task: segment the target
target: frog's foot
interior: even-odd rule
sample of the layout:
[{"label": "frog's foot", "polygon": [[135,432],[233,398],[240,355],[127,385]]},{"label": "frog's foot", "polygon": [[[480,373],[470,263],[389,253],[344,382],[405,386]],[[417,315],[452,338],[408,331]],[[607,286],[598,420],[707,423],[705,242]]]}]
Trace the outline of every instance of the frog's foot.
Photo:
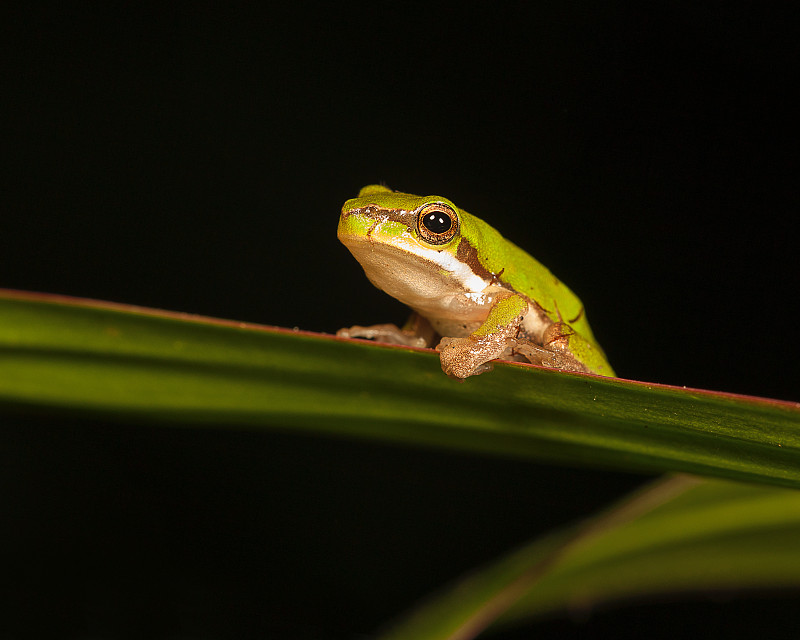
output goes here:
[{"label": "frog's foot", "polygon": [[528,300],[517,294],[509,294],[504,297],[497,299],[486,319],[476,331],[465,337],[444,337],[436,348],[440,355],[442,369],[450,378],[462,379],[489,371],[492,367],[491,360],[511,355],[519,331],[519,327],[528,309]]},{"label": "frog's foot", "polygon": [[435,349],[440,353],[441,368],[450,378],[462,379],[490,371],[493,367],[491,361],[510,353],[510,349],[516,344],[516,340],[502,333],[483,336],[470,335],[462,338],[444,337]]},{"label": "frog's foot", "polygon": [[519,340],[514,350],[528,359],[531,363],[567,371],[588,372],[588,367],[573,355],[573,350],[586,342],[566,323],[558,322],[550,326],[545,332],[543,338],[543,347],[524,340]]},{"label": "frog's foot", "polygon": [[339,329],[336,334],[338,337],[349,338],[361,338],[370,339],[385,343],[416,347],[426,347],[429,343],[426,338],[418,335],[413,331],[405,329],[401,329],[393,324],[377,324],[379,325],[361,326],[356,325],[348,328]]}]

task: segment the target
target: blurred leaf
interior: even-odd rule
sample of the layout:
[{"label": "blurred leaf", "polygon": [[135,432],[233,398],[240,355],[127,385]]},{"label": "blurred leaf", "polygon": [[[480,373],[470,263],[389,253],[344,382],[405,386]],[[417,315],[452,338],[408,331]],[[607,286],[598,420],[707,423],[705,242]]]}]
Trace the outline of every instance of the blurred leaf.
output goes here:
[{"label": "blurred leaf", "polygon": [[583,525],[544,537],[479,571],[425,604],[384,636],[383,640],[463,640],[474,637],[499,617],[500,625],[565,610],[582,611],[622,599],[691,591],[800,586],[800,491],[681,476],[659,481]]},{"label": "blurred leaf", "polygon": [[225,426],[277,427],[432,445],[533,458],[651,472],[678,471],[800,487],[800,408],[798,404],[555,371],[517,363],[498,364],[493,372],[458,383],[442,375],[434,351],[381,346],[322,335],[64,297],[0,291],[0,405],[76,411],[142,419]]}]

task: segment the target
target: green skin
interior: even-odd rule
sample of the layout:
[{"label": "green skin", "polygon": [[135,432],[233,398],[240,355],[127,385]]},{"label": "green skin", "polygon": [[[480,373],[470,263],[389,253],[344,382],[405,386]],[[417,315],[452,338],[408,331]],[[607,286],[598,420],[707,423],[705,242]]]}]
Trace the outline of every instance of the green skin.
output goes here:
[{"label": "green skin", "polygon": [[371,282],[416,311],[403,330],[389,324],[339,330],[339,336],[372,338],[388,342],[418,346],[438,346],[443,370],[450,376],[461,379],[490,370],[492,359],[522,360],[559,369],[611,376],[615,375],[593,335],[580,300],[539,262],[502,236],[494,228],[440,196],[419,196],[396,192],[379,185],[370,185],[343,205],[337,235],[363,267]]}]

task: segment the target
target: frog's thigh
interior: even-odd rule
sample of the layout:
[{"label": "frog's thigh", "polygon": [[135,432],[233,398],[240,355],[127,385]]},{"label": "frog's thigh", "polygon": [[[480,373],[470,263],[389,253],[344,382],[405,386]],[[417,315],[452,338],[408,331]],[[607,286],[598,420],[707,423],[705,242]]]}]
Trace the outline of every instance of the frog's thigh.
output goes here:
[{"label": "frog's thigh", "polygon": [[437,347],[440,354],[441,365],[444,372],[449,376],[461,379],[483,373],[491,369],[491,365],[487,363],[503,355],[509,347],[514,346],[518,328],[528,309],[528,301],[520,295],[510,295],[495,303],[485,321],[475,332],[464,338],[443,338]]}]

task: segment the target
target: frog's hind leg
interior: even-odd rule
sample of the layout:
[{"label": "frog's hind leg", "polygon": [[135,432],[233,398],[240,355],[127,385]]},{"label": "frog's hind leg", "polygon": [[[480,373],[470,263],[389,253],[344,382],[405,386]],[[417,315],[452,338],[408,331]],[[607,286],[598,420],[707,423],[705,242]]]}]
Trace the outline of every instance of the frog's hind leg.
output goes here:
[{"label": "frog's hind leg", "polygon": [[532,363],[568,371],[601,373],[605,375],[614,375],[610,370],[601,372],[590,367],[586,362],[594,362],[598,360],[597,348],[565,322],[555,322],[546,329],[542,338],[542,345],[534,344],[524,340],[520,340],[514,351],[522,354]]}]

